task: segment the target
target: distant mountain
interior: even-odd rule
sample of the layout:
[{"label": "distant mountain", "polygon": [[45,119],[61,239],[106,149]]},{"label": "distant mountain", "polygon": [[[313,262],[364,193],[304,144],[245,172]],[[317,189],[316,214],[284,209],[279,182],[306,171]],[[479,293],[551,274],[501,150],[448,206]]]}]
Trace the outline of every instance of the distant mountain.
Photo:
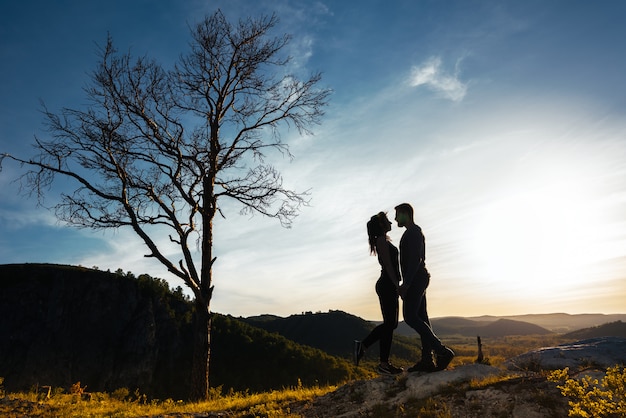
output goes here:
[{"label": "distant mountain", "polygon": [[[378,322],[367,321],[353,315],[340,311],[331,311],[327,313],[308,313],[286,317],[267,315],[240,319],[250,324],[268,331],[277,333],[295,342],[320,349],[334,355],[346,358],[351,357],[351,340],[364,338]],[[571,314],[523,315],[511,317],[499,317],[487,316],[474,318],[452,317],[435,318],[430,321],[436,334],[442,338],[454,336],[469,337],[484,337],[499,338],[509,336],[545,335],[554,333],[553,329],[547,329],[530,321],[541,322],[559,330],[575,328],[582,324],[592,323],[621,315],[602,315],[596,314],[572,315]],[[405,323],[401,321],[394,336],[393,355],[408,361],[419,357],[416,340],[418,334]],[[369,349],[371,358],[376,358],[378,352],[376,346]],[[510,318],[525,318],[529,321],[516,320]]]},{"label": "distant mountain", "polygon": [[565,333],[580,329],[598,326],[606,323],[619,321],[626,322],[626,314],[576,314],[554,313],[548,314],[532,314],[509,316],[491,316],[469,317],[470,320],[482,322],[492,322],[501,319],[508,319],[526,322],[538,325],[551,331],[558,333]]},{"label": "distant mountain", "polygon": [[350,356],[353,340],[361,339],[368,334],[374,325],[370,322],[353,315],[337,310],[325,313],[315,313],[310,312],[302,314],[292,315],[286,318],[267,315],[244,318],[238,318],[249,324],[267,331],[277,333],[297,343],[320,349],[330,354],[345,357]]},{"label": "distant mountain", "polygon": [[552,332],[537,325],[526,322],[518,321],[507,319],[500,319],[487,325],[476,328],[474,334],[486,337],[501,337],[511,335],[540,335],[551,334]]},{"label": "distant mountain", "polygon": [[[269,332],[277,333],[295,342],[322,350],[332,355],[352,360],[352,349],[354,340],[363,340],[377,324],[345,312],[337,310],[332,310],[326,313],[314,313],[310,312],[286,317],[278,317],[270,315],[264,315],[239,319],[249,324],[263,329]],[[392,356],[409,362],[419,358],[418,347],[414,338],[410,338],[396,335],[392,349]],[[376,344],[367,350],[367,359],[376,360],[379,354],[379,346]]]},{"label": "distant mountain", "polygon": [[[444,317],[431,319],[431,325],[435,334],[441,337],[450,336],[473,337],[477,336],[486,337],[499,337],[519,335],[541,335],[550,334],[551,331],[531,323],[501,318],[488,321],[480,321],[458,317]],[[416,332],[405,323],[401,322],[396,332],[398,335],[409,336],[415,336]]]},{"label": "distant mountain", "polygon": [[[464,318],[451,317],[449,318],[436,318],[431,320],[431,324],[435,333],[439,336],[450,336],[455,335],[469,337],[480,335],[482,337],[500,337],[518,335],[544,335],[552,332],[537,325],[526,322],[507,319],[497,319],[493,321],[476,321]],[[409,330],[409,334],[415,331]]]},{"label": "distant mountain", "polygon": [[582,329],[565,334],[564,336],[573,340],[580,340],[592,338],[605,337],[622,337],[626,338],[626,323],[621,321],[614,322],[608,323],[595,327]]},{"label": "distant mountain", "polygon": [[[354,339],[363,339],[377,323],[364,320],[353,315],[340,311],[331,311],[327,313],[309,313],[298,315],[293,315],[285,318],[268,315],[240,319],[252,325],[268,331],[277,333],[298,343],[317,348],[334,355],[346,358],[351,357],[351,344]],[[469,319],[457,317],[433,319],[432,324],[434,330],[438,336],[491,337],[501,337],[515,335],[544,335],[552,332],[536,325],[525,322],[503,319],[492,321],[474,321]],[[416,332],[403,322],[400,322],[394,337],[393,354],[399,358],[411,361],[419,357]],[[376,358],[378,351],[378,345],[370,347],[371,357]]]}]

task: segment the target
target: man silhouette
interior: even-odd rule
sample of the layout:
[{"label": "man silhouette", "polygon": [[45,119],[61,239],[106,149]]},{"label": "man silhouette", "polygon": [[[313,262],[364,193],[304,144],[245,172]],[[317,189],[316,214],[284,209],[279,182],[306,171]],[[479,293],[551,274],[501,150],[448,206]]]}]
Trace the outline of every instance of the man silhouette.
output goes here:
[{"label": "man silhouette", "polygon": [[[432,372],[446,369],[455,355],[451,349],[443,345],[439,339],[434,333],[431,327],[427,312],[426,301],[426,290],[430,281],[430,275],[425,266],[425,239],[420,227],[414,223],[414,212],[412,206],[406,202],[395,207],[396,212],[395,219],[399,227],[406,227],[399,244],[400,260],[400,266],[403,283],[398,290],[403,300],[403,314],[405,322],[419,334],[422,342],[422,357],[420,361],[408,369],[409,372],[421,371],[426,372]],[[433,350],[436,358],[436,365],[433,359]]]}]

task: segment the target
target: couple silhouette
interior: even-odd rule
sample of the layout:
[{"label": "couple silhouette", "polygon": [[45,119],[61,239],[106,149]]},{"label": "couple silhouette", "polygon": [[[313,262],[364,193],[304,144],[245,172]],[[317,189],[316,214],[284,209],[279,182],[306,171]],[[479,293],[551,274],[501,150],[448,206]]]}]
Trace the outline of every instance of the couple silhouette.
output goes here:
[{"label": "couple silhouette", "polygon": [[378,340],[380,349],[380,362],[377,370],[382,374],[393,375],[402,373],[403,369],[392,365],[389,360],[394,330],[398,327],[399,297],[403,299],[403,316],[406,323],[419,334],[421,341],[421,359],[414,365],[408,368],[407,372],[432,372],[446,369],[455,355],[451,349],[443,344],[433,331],[427,314],[426,291],[430,281],[430,275],[425,266],[425,239],[421,229],[414,221],[414,211],[410,204],[404,203],[395,207],[395,220],[398,226],[406,228],[402,236],[398,249],[391,243],[387,234],[391,229],[392,224],[383,211],[371,217],[367,224],[368,237],[371,256],[376,254],[381,268],[381,273],[375,287],[380,303],[383,319],[383,323],[375,327],[365,339],[354,341],[353,356],[357,367],[366,350]]}]

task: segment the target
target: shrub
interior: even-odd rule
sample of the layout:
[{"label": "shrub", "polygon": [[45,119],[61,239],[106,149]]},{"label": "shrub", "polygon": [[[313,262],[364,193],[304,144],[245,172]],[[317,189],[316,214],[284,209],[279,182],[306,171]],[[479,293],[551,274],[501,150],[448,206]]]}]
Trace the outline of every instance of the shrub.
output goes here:
[{"label": "shrub", "polygon": [[552,372],[548,377],[549,381],[563,383],[558,386],[563,396],[570,398],[569,404],[570,408],[568,415],[572,417],[622,417],[626,415],[626,367],[615,366],[607,369],[606,376],[600,381],[589,376],[584,376],[579,379],[570,378],[568,374],[569,368]]},{"label": "shrub", "polygon": [[128,389],[124,387],[125,388],[119,388],[114,391],[111,395],[112,398],[119,401],[123,401],[127,399],[130,393]]},{"label": "shrub", "polygon": [[86,387],[82,387],[80,381],[78,381],[70,387],[70,393],[73,394],[81,396],[85,391]]}]

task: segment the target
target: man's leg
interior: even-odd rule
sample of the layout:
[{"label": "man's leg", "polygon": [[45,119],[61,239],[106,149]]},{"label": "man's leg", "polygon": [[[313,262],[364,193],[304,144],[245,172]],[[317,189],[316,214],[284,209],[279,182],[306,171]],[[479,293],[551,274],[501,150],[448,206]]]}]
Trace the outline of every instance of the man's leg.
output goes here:
[{"label": "man's leg", "polygon": [[411,371],[434,371],[434,365],[432,361],[432,355],[428,355],[434,350],[442,350],[443,346],[431,329],[429,322],[425,321],[420,314],[425,310],[425,292],[428,282],[426,281],[421,281],[412,283],[405,296],[403,306],[403,313],[405,322],[419,334],[422,342],[422,360],[408,370]]},{"label": "man's leg", "polygon": [[[434,364],[432,354],[433,348],[430,341],[422,339],[422,362],[423,362],[429,365]],[[418,313],[418,317],[426,324],[432,329],[427,312],[427,301],[425,291],[420,304],[420,307]],[[433,333],[434,336],[434,330]]]},{"label": "man's leg", "polygon": [[[443,345],[432,329],[428,316],[426,306],[426,299],[425,292],[427,285],[425,285],[417,312],[418,321],[416,321],[418,328],[424,330],[423,335],[417,328],[413,327],[420,334],[422,342],[422,360],[417,364],[407,370],[412,371],[438,371],[446,369],[456,354],[450,348]],[[433,351],[435,352],[436,362],[436,366],[433,365]]]}]

